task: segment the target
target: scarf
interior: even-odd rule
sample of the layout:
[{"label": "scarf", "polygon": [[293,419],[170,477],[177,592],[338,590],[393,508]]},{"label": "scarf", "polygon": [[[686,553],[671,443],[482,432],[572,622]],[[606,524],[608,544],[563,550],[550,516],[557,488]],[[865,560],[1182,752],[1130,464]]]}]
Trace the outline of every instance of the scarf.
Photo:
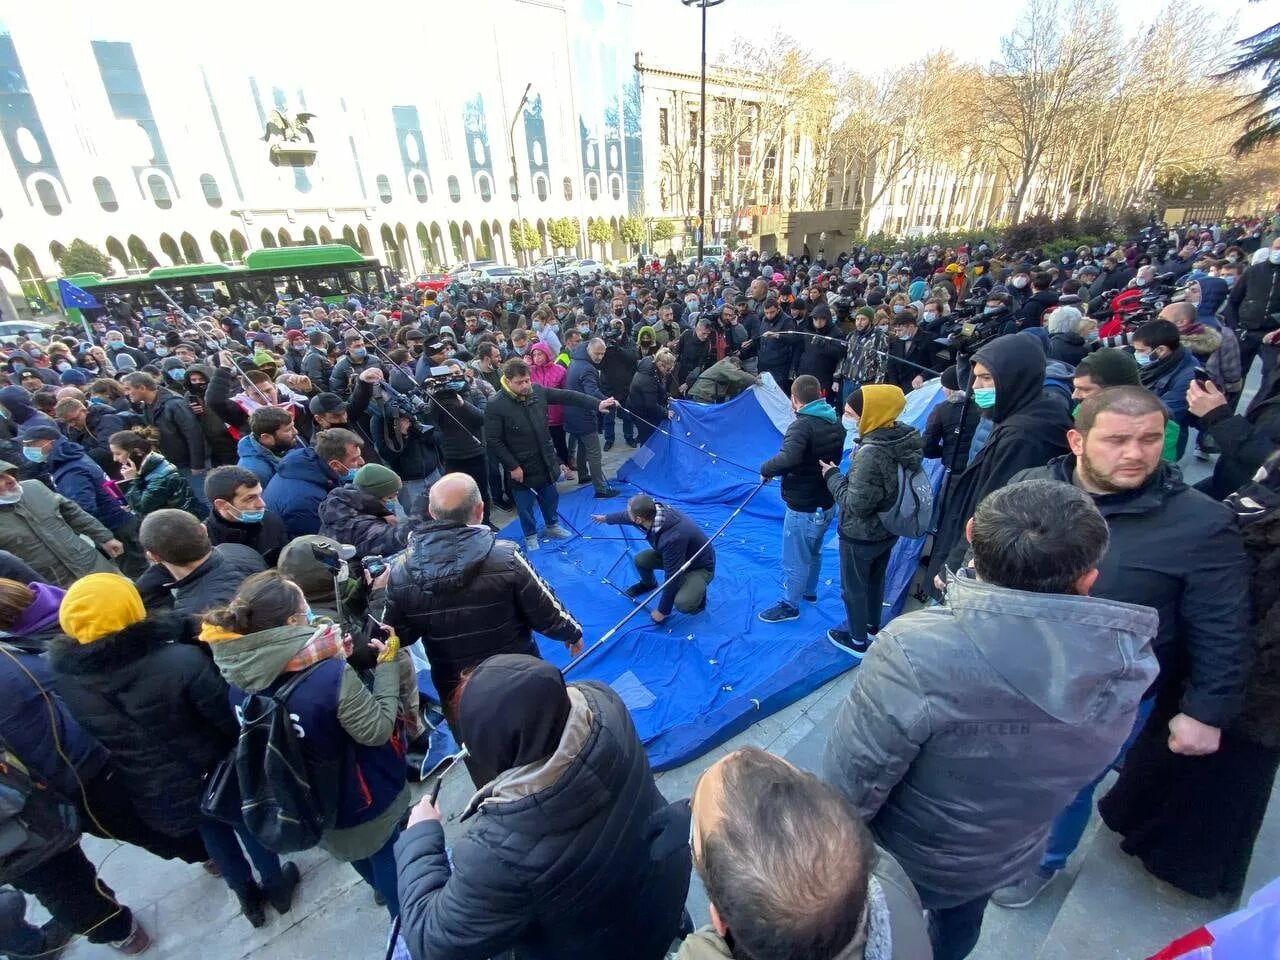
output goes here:
[{"label": "scarf", "polygon": [[[340,657],[345,660],[351,656],[352,644],[349,635],[344,635],[337,624],[322,619],[315,624],[316,629],[304,644],[282,669],[280,673],[290,673],[298,671],[325,660]],[[202,625],[199,640],[212,645],[221,642],[240,639],[243,635],[206,622]]]}]

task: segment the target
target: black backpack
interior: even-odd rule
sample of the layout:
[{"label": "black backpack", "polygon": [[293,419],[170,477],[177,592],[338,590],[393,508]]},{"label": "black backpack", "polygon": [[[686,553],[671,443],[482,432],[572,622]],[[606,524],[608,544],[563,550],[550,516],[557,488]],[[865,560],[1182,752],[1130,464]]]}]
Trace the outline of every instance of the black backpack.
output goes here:
[{"label": "black backpack", "polygon": [[8,883],[75,845],[81,834],[78,808],[41,780],[6,746],[0,746],[0,883]]},{"label": "black backpack", "polygon": [[211,776],[201,808],[208,815],[234,823],[240,823],[266,848],[277,853],[290,853],[314,847],[335,821],[339,780],[344,758],[339,756],[320,763],[307,761],[302,746],[303,733],[288,709],[289,696],[323,661],[292,677],[277,690],[268,689],[245,696],[238,710],[241,727],[238,741],[230,756],[219,764]]}]

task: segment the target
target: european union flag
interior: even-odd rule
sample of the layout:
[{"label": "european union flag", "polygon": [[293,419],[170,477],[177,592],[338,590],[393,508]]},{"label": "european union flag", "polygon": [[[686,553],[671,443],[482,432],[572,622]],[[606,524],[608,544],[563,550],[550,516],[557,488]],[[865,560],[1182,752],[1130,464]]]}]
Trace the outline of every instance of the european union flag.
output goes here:
[{"label": "european union flag", "polygon": [[89,308],[100,308],[101,306],[92,294],[75,285],[59,277],[57,284],[60,298],[64,308],[84,309]]}]

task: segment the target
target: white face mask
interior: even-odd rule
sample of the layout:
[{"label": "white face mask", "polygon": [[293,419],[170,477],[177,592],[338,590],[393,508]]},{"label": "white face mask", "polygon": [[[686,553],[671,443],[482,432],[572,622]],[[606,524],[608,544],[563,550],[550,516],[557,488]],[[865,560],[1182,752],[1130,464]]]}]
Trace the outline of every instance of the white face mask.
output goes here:
[{"label": "white face mask", "polygon": [[859,425],[859,419],[845,415],[841,417],[841,422],[847,432],[857,432]]},{"label": "white face mask", "polygon": [[1269,254],[1268,258],[1270,263],[1276,265],[1280,265],[1280,250],[1272,250]]},{"label": "white face mask", "polygon": [[1012,283],[1014,287],[1021,289],[1026,287],[1028,282],[1028,278],[1024,276],[1018,276],[1013,278]]},{"label": "white face mask", "polygon": [[17,503],[22,499],[23,491],[19,485],[12,493],[0,494],[0,505],[12,505]]}]

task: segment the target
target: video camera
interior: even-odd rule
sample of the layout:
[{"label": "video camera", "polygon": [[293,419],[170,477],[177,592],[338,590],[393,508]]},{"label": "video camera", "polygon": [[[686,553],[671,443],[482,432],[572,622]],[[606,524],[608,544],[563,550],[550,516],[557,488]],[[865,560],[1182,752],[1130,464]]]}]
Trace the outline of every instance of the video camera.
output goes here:
[{"label": "video camera", "polygon": [[372,555],[360,559],[356,557],[356,548],[348,544],[340,544],[336,549],[322,544],[311,544],[313,557],[327,569],[339,583],[351,579],[353,573],[358,579],[362,573],[371,581],[384,572],[389,564],[382,556]]}]

